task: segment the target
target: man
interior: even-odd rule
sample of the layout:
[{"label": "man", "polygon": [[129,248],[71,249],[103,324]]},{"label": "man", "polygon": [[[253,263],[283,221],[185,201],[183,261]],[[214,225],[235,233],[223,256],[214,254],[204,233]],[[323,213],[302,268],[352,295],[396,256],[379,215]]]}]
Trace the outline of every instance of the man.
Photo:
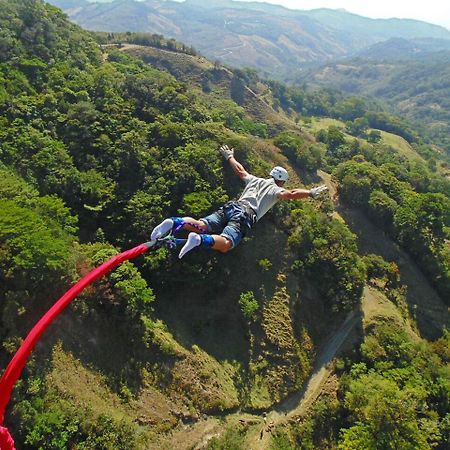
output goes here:
[{"label": "man", "polygon": [[179,255],[180,260],[188,252],[196,247],[210,248],[225,253],[236,247],[245,235],[252,227],[259,220],[280,200],[293,200],[311,197],[316,198],[328,188],[324,185],[309,190],[301,189],[293,189],[289,190],[282,188],[288,179],[288,174],[286,170],[279,166],[273,168],[270,172],[271,178],[267,179],[257,177],[249,174],[239,162],[234,158],[234,149],[224,145],[218,150],[228,162],[236,174],[246,185],[238,201],[230,201],[213,214],[199,220],[189,217],[174,217],[166,219],[153,229],[151,236],[152,240],[160,238],[172,231],[185,230],[190,231],[188,238]]}]

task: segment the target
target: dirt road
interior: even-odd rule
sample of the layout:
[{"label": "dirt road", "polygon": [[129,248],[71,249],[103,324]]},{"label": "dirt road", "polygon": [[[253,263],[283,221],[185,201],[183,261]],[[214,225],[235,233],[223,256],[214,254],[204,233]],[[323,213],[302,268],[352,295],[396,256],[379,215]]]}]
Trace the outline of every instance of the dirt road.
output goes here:
[{"label": "dirt road", "polygon": [[319,395],[322,387],[324,383],[331,373],[330,363],[339,351],[352,330],[357,324],[361,322],[361,315],[354,311],[348,315],[346,319],[321,350],[314,366],[313,372],[303,389],[289,397],[267,414],[265,424],[263,420],[260,425],[255,426],[248,434],[248,449],[255,450],[266,449],[270,446],[271,434],[267,430],[307,411]]},{"label": "dirt road", "polygon": [[265,430],[271,425],[273,427],[291,419],[307,411],[320,394],[321,388],[331,373],[330,363],[339,351],[354,327],[361,322],[361,315],[356,312],[351,312],[343,323],[319,352],[312,374],[302,390],[290,396],[266,414],[266,421],[261,415],[239,412],[231,414],[221,419],[212,416],[191,425],[187,425],[175,431],[164,440],[158,444],[158,449],[199,450],[206,448],[209,440],[215,436],[220,436],[226,428],[243,424],[248,425],[247,442],[247,449],[252,450],[268,449],[271,441],[271,434]]}]

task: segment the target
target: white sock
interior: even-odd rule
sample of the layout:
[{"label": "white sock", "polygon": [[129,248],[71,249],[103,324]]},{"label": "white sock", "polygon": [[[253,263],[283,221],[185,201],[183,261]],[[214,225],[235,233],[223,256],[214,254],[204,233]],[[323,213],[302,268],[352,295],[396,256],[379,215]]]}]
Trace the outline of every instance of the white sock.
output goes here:
[{"label": "white sock", "polygon": [[187,241],[180,251],[179,256],[180,259],[188,252],[194,248],[201,245],[201,236],[196,233],[192,232],[190,233],[189,233]]},{"label": "white sock", "polygon": [[155,240],[161,237],[163,237],[171,231],[173,227],[173,220],[169,218],[167,219],[166,219],[154,228],[151,234],[151,240]]}]

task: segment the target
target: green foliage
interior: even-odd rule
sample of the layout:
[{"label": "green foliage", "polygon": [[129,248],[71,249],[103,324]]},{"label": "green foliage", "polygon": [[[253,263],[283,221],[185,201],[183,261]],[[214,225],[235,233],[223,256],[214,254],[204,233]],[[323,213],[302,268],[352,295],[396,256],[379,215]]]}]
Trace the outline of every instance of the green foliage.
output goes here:
[{"label": "green foliage", "polygon": [[380,141],[381,139],[381,134],[379,130],[372,130],[368,133],[367,137],[367,141],[372,143],[376,143]]},{"label": "green foliage", "polygon": [[8,61],[13,57],[23,57],[23,62],[31,71],[31,76],[35,74],[34,67],[42,68],[44,63],[60,59],[69,59],[82,66],[88,63],[98,62],[100,52],[92,45],[93,41],[88,34],[80,32],[79,28],[67,21],[64,14],[58,9],[41,1],[16,1],[11,2],[3,0],[0,3],[0,22],[4,31],[2,35],[2,57],[0,62]]},{"label": "green foliage", "polygon": [[313,144],[307,147],[302,147],[297,150],[296,161],[299,167],[305,168],[310,171],[313,171],[323,167],[323,162],[324,164],[326,150],[322,145],[318,144]]},{"label": "green foliage", "polygon": [[220,109],[214,109],[212,112],[212,116],[213,120],[222,122],[230,129],[240,133],[249,134],[263,138],[268,138],[268,128],[265,123],[255,122],[246,117],[244,108],[243,108],[233,101],[227,100],[220,101]]},{"label": "green foliage", "polygon": [[78,425],[77,421],[71,421],[60,411],[54,411],[44,412],[38,415],[36,422],[26,438],[25,443],[38,448],[53,449],[58,449],[67,448],[70,444],[74,436],[78,430]]},{"label": "green foliage", "polygon": [[197,52],[193,47],[188,47],[184,44],[173,39],[168,39],[161,35],[139,32],[127,32],[123,33],[117,32],[95,32],[94,35],[98,42],[104,45],[107,44],[116,44],[119,46],[125,43],[154,47],[187,54],[196,56]]},{"label": "green foliage", "polygon": [[280,431],[277,431],[272,437],[272,441],[270,446],[270,450],[294,450],[295,448],[292,444],[288,436],[284,433]]},{"label": "green foliage", "polygon": [[[403,137],[409,142],[417,141],[417,136],[415,132],[404,122],[398,118],[385,113],[368,113],[366,116],[370,127],[379,130],[381,130],[393,133]],[[378,135],[375,131],[374,138]]]},{"label": "green foliage", "polygon": [[89,424],[89,428],[86,429],[86,436],[85,440],[79,443],[76,447],[85,450],[96,449],[103,450],[107,450],[111,448],[120,448],[126,450],[131,450],[136,448],[136,442],[135,431],[132,425],[124,420],[119,422],[106,415],[100,415],[93,423]]},{"label": "green foliage", "polygon": [[232,428],[228,428],[223,436],[219,437],[213,437],[208,443],[207,450],[245,450],[245,435],[241,430]]},{"label": "green foliage", "polygon": [[50,392],[48,397],[33,396],[30,401],[24,400],[15,407],[14,415],[20,417],[21,429],[25,433],[23,443],[34,448],[56,450],[74,447],[87,450],[94,449],[102,449],[106,450],[112,448],[131,449],[136,448],[135,431],[132,424],[125,421],[119,421],[106,414],[94,417],[89,409],[85,411],[80,411],[68,401],[57,397],[54,393]]},{"label": "green foliage", "polygon": [[241,308],[243,314],[246,319],[250,321],[255,321],[257,312],[259,309],[259,305],[252,291],[247,291],[249,292],[241,293],[239,300],[239,304]]},{"label": "green foliage", "polygon": [[321,168],[325,154],[325,149],[319,144],[306,144],[305,140],[300,135],[290,132],[281,132],[274,138],[274,144],[283,150],[283,152],[289,159],[300,167],[312,171]]},{"label": "green foliage", "polygon": [[[299,423],[290,429],[291,440],[295,441],[295,446],[289,447],[285,449],[294,448],[298,448],[306,450],[313,450],[317,448],[335,448],[338,435],[338,431],[342,422],[342,408],[338,400],[326,394],[317,399],[315,403],[311,406],[310,414]],[[285,436],[284,441],[288,441]]]},{"label": "green foliage", "polygon": [[339,188],[341,199],[351,205],[362,207],[373,219],[377,223],[390,233],[417,259],[423,270],[429,277],[444,298],[448,298],[450,291],[450,281],[449,260],[445,243],[450,221],[450,200],[445,194],[434,192],[416,193],[408,181],[398,181],[403,176],[404,180],[417,179],[415,175],[416,166],[412,167],[410,172],[401,171],[398,166],[391,164],[384,164],[380,168],[368,162],[347,161],[339,165],[334,172],[340,183]]},{"label": "green foliage", "polygon": [[289,132],[282,132],[277,135],[274,140],[274,144],[283,150],[284,154],[293,160],[296,157],[298,148],[300,148],[304,143],[304,139],[300,135]]},{"label": "green foliage", "polygon": [[391,287],[396,286],[399,282],[399,271],[398,266],[394,263],[385,261],[381,256],[373,254],[369,254],[363,256],[363,261],[366,267],[368,280],[378,279],[382,280]]},{"label": "green foliage", "polygon": [[293,267],[315,284],[320,293],[330,304],[334,310],[348,310],[358,304],[361,295],[365,277],[365,267],[357,252],[355,237],[346,226],[335,220],[331,220],[324,214],[316,211],[306,203],[300,203],[297,209],[292,211],[289,223],[291,231],[289,242],[290,247],[295,253],[298,259],[294,263]]},{"label": "green foliage", "polygon": [[332,167],[336,165],[341,161],[345,161],[360,153],[360,145],[358,140],[348,141],[344,133],[342,128],[334,125],[330,125],[327,130],[323,129],[319,130],[316,134],[316,139],[325,145],[327,150],[325,156],[323,152],[321,157],[327,161],[328,165]]},{"label": "green foliage", "polygon": [[205,215],[211,208],[211,203],[208,199],[208,192],[192,192],[185,195],[183,199],[183,207],[182,211],[184,211],[189,215],[196,217],[200,217]]},{"label": "green foliage", "polygon": [[[448,52],[417,51],[424,42],[420,40],[408,41],[392,39],[383,44],[379,44],[374,53],[367,58],[359,58],[340,65],[338,70],[333,66],[320,69],[320,81],[313,75],[314,81],[320,85],[334,86],[340,90],[352,95],[356,94],[376,98],[379,105],[414,124],[414,129],[403,120],[381,117],[379,111],[373,117],[369,111],[366,115],[373,123],[378,122],[377,126],[372,126],[387,131],[391,129],[408,139],[420,129],[420,134],[430,136],[433,141],[448,151],[449,145],[449,98],[446,94],[447,86],[446,81],[450,76],[449,63],[450,58]],[[308,75],[306,81],[310,83],[312,73]],[[412,47],[405,51],[404,44]],[[392,48],[396,54],[391,53]]]},{"label": "green foliage", "polygon": [[17,206],[11,200],[0,200],[0,243],[4,257],[2,258],[0,274],[2,281],[12,288],[31,289],[37,289],[39,285],[52,279],[56,281],[66,273],[70,241],[69,236],[65,233],[55,224],[45,220],[37,212]]},{"label": "green foliage", "polygon": [[358,423],[351,428],[342,430],[342,441],[337,449],[342,450],[358,450],[363,448],[369,450],[373,450],[384,447],[377,447],[377,441],[371,432],[369,426]]},{"label": "green foliage", "polygon": [[369,126],[369,123],[366,117],[359,117],[352,121],[348,121],[346,127],[346,131],[350,134],[357,137],[364,137],[366,136],[366,132]]},{"label": "green foliage", "polygon": [[448,400],[448,391],[442,390],[441,377],[443,362],[433,351],[433,347],[424,342],[414,342],[394,321],[380,321],[366,337],[361,347],[362,354],[365,364],[354,364],[349,378],[344,382],[345,405],[349,412],[351,426],[342,430],[339,448],[366,448],[371,449],[418,448],[422,449],[445,446],[444,435],[440,432],[446,428],[446,409],[442,407],[442,400],[445,405]]},{"label": "green foliage", "polygon": [[382,224],[385,229],[391,229],[392,224],[394,215],[399,204],[387,194],[380,189],[374,189],[370,194],[368,201],[368,205],[373,215],[378,223]]},{"label": "green foliage", "polygon": [[272,266],[272,264],[270,260],[266,258],[265,258],[258,261],[258,264],[263,272],[266,272],[270,270]]},{"label": "green foliage", "polygon": [[[139,319],[143,315],[149,316],[151,309],[150,305],[154,300],[154,296],[152,291],[135,266],[130,262],[124,262],[108,275],[109,284],[105,286],[106,290],[103,294],[105,299],[111,298],[112,302],[117,305],[120,311],[125,311],[131,321]],[[118,254],[110,245],[98,243],[97,244],[85,245],[82,249],[89,258],[92,266],[96,267]]]}]

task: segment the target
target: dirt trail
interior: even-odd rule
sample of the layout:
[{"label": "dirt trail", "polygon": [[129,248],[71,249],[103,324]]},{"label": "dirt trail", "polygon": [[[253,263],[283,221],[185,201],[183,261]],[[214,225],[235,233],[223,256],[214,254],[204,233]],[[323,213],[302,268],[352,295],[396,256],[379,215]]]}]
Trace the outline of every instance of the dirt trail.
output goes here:
[{"label": "dirt trail", "polygon": [[289,420],[306,412],[319,395],[322,387],[332,371],[329,364],[339,351],[352,330],[357,324],[361,322],[361,315],[354,311],[348,315],[346,319],[340,327],[323,347],[316,360],[312,374],[302,390],[294,394],[278,405],[271,411],[267,413],[266,420],[252,430],[248,436],[248,441],[249,449],[254,450],[267,449],[271,441],[271,434],[267,430]]},{"label": "dirt trail", "polygon": [[185,426],[175,431],[155,447],[159,449],[196,450],[206,449],[209,440],[215,436],[220,436],[227,427],[245,424],[249,427],[247,437],[248,450],[267,449],[271,441],[271,433],[266,431],[261,434],[262,429],[266,430],[270,426],[278,425],[306,412],[319,395],[323,385],[332,372],[329,364],[339,351],[355,326],[361,322],[361,315],[354,311],[349,314],[344,322],[323,347],[316,360],[312,374],[303,389],[292,395],[268,412],[264,421],[261,415],[239,412],[226,416],[222,421],[218,418],[211,416],[194,424]]},{"label": "dirt trail", "polygon": [[376,311],[379,300],[371,288],[365,287],[363,297],[363,311],[352,311],[341,325],[320,350],[315,362],[312,374],[302,389],[290,396],[271,410],[267,412],[265,416],[239,412],[220,418],[211,416],[192,425],[187,425],[171,434],[154,449],[198,450],[206,449],[210,439],[223,433],[226,428],[244,425],[248,426],[247,439],[247,450],[261,450],[268,449],[271,443],[271,429],[279,425],[304,415],[318,398],[325,383],[333,372],[330,363],[338,354],[356,326],[362,325],[363,315],[370,315],[372,310]]}]

